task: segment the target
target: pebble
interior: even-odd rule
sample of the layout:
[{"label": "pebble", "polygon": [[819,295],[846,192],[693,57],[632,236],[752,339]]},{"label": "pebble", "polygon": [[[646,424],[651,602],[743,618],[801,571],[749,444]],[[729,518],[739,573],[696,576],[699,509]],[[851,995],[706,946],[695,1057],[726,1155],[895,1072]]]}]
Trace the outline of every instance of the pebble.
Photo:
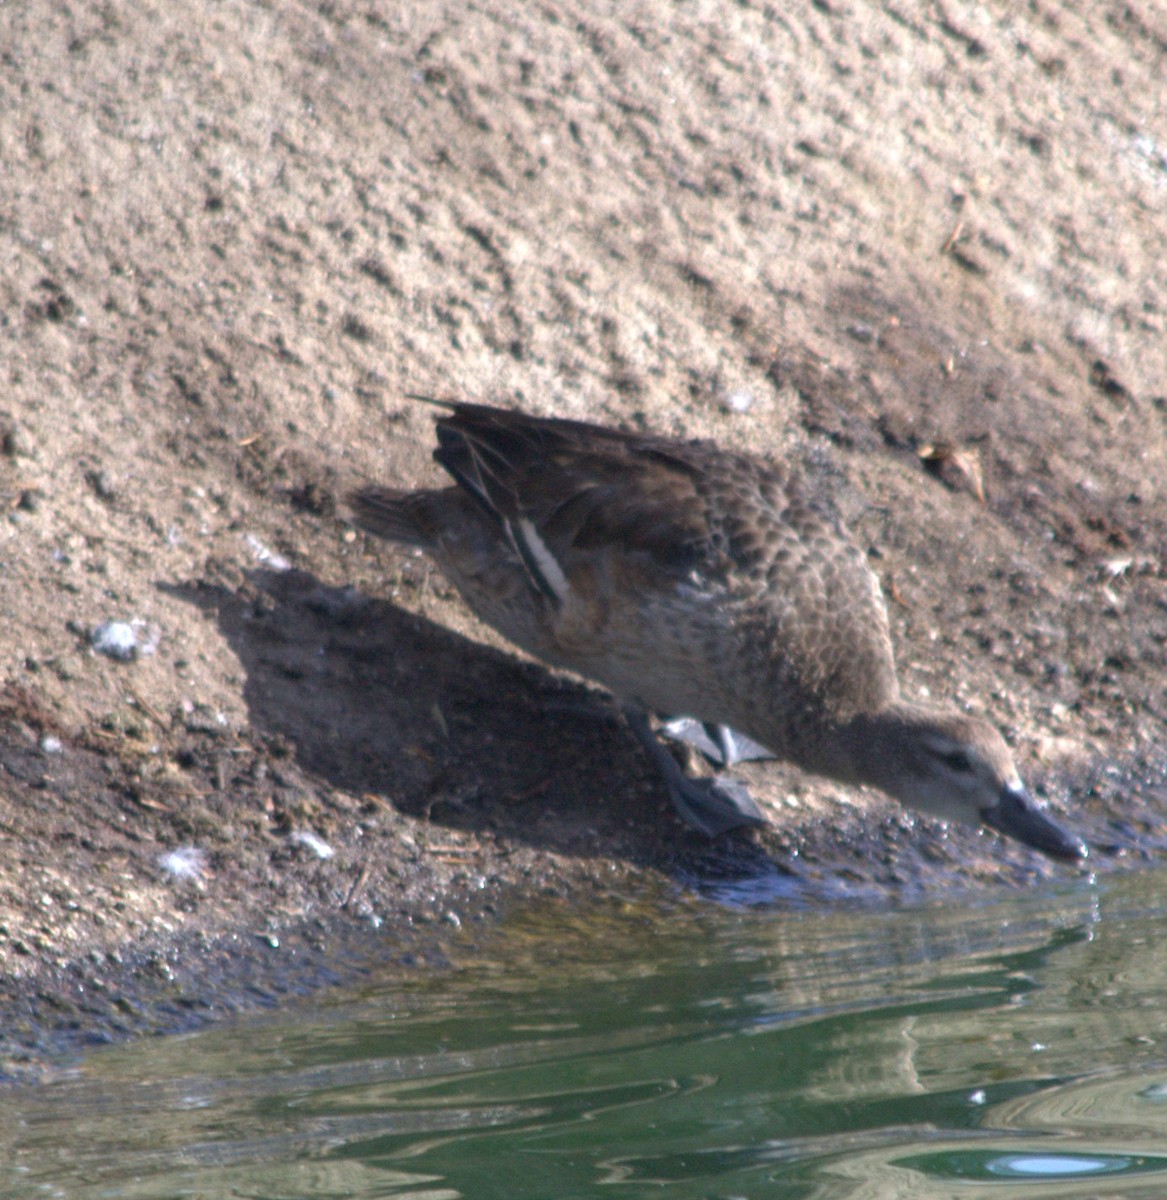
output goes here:
[{"label": "pebble", "polygon": [[131,622],[117,621],[106,621],[95,628],[89,639],[94,650],[116,660],[126,662],[154,654],[157,649],[161,635],[159,628],[137,619]]},{"label": "pebble", "polygon": [[737,389],[726,394],[722,399],[722,406],[725,411],[736,413],[746,413],[753,407],[755,400],[753,393],[745,389]]},{"label": "pebble", "polygon": [[11,421],[0,435],[0,448],[5,456],[12,459],[21,458],[30,458],[34,456],[34,447],[31,439],[26,429],[19,422]]},{"label": "pebble", "polygon": [[138,640],[134,628],[128,622],[107,621],[95,628],[91,636],[91,644],[96,651],[119,661],[131,661],[138,656]]},{"label": "pebble", "polygon": [[291,569],[291,564],[286,558],[269,548],[256,535],[248,534],[244,539],[257,562],[273,570],[283,572]]},{"label": "pebble", "polygon": [[96,496],[100,499],[107,502],[116,499],[119,494],[118,484],[114,476],[108,471],[104,469],[90,471],[87,475],[87,479]]},{"label": "pebble", "polygon": [[302,846],[309,850],[319,858],[325,860],[332,858],[335,852],[329,843],[310,830],[296,830],[289,835],[289,841],[294,845]]}]

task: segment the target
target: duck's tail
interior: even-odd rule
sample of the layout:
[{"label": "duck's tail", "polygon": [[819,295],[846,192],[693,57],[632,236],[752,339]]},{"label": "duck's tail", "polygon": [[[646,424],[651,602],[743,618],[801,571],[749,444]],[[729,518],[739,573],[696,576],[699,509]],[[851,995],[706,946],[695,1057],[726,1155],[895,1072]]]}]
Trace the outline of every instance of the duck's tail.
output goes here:
[{"label": "duck's tail", "polygon": [[346,498],[359,527],[387,540],[426,549],[430,544],[430,539],[423,530],[417,519],[418,494],[398,489],[379,487],[370,487],[350,492]]}]

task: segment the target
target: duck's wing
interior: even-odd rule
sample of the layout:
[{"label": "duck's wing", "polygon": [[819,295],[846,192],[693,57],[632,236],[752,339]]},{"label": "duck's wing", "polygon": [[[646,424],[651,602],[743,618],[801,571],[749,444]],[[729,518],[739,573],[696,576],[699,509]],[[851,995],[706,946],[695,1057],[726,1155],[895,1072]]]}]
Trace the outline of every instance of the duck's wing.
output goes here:
[{"label": "duck's wing", "polygon": [[719,454],[711,445],[676,443],[579,422],[535,417],[480,405],[457,403],[437,422],[438,447],[433,456],[499,526],[522,560],[534,587],[554,602],[564,600],[574,570],[597,553],[637,559],[646,568],[679,578],[711,564],[718,554],[711,537],[706,503],[701,496],[699,454]]},{"label": "duck's wing", "polygon": [[743,642],[747,656],[766,658],[775,674],[774,686],[797,698],[790,704],[826,710],[835,719],[884,706],[898,695],[887,614],[877,579],[828,505],[810,495],[778,466],[704,442],[684,442],[457,402],[439,419],[436,458],[499,528],[522,562],[531,588],[553,605],[563,604],[572,593],[614,604],[627,598],[699,593],[718,598],[731,608],[720,620],[738,631],[727,642]]}]

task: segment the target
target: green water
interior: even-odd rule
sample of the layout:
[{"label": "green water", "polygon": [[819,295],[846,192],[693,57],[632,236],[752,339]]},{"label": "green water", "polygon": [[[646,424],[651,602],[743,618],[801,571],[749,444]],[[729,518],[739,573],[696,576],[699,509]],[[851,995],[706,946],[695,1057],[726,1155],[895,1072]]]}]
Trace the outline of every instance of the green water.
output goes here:
[{"label": "green water", "polygon": [[911,908],[808,910],[734,906],[731,896],[581,913],[552,904],[525,912],[474,946],[453,946],[450,970],[386,975],[357,994],[334,994],[273,1017],[189,1037],[156,1039],[97,1052],[64,1077],[38,1088],[0,1094],[0,1195],[7,1197],[403,1197],[424,1198],[627,1197],[1163,1197],[1167,1188],[1167,876],[1159,873]]}]

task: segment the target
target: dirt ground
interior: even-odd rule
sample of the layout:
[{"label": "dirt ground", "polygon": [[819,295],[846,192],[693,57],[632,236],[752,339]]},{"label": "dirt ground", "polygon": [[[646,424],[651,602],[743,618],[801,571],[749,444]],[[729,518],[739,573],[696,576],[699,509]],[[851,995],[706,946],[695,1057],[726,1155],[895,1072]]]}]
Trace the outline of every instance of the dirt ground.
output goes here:
[{"label": "dirt ground", "polygon": [[[138,2],[0,6],[0,614],[0,1056],[12,1071],[50,1045],[184,1023],[336,977],[363,953],[427,962],[449,932],[529,896],[584,897],[767,872],[812,898],[1016,884],[1069,871],[987,836],[916,825],[888,803],[768,765],[748,771],[774,829],[709,845],[684,830],[600,691],[522,660],[474,621],[426,562],[352,531],[338,497],[354,482],[433,483],[430,413],[402,398],[412,392],[470,398],[794,455],[820,473],[886,586],[905,688],[991,714],[1014,744],[1030,785],[1093,842],[1096,871],[1153,860],[1166,848],[1167,440],[1167,9],[1139,2],[690,2],[469,3]],[[105,622],[128,623],[135,646],[126,661],[94,648]]]}]

